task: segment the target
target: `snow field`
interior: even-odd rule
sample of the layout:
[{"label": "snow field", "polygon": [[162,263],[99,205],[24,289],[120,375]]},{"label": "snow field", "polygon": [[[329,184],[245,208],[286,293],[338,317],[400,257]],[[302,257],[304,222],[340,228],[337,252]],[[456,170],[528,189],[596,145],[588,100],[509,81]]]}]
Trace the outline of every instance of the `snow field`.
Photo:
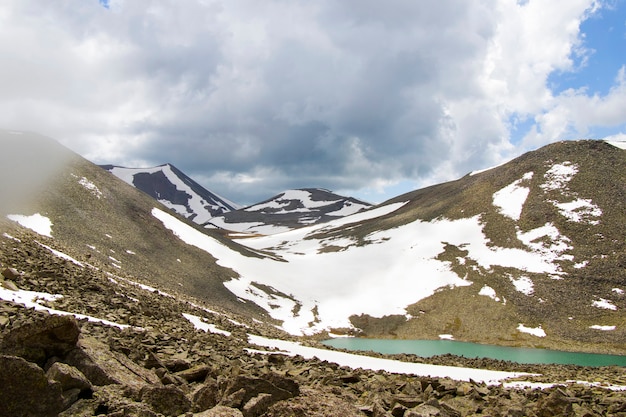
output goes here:
[{"label": "snow field", "polygon": [[[366,240],[377,243],[359,247],[353,246],[349,240],[313,239],[305,237],[340,226],[389,213],[403,204],[384,206],[321,225],[312,226],[276,235],[245,239],[241,243],[254,249],[272,250],[280,247],[278,253],[287,263],[269,259],[248,258],[183,224],[166,213],[154,208],[153,214],[184,241],[209,252],[218,259],[220,265],[231,268],[239,274],[224,285],[240,299],[256,302],[266,310],[272,317],[283,321],[283,329],[293,334],[309,334],[335,327],[350,327],[349,316],[356,314],[368,314],[375,317],[393,314],[406,314],[406,306],[431,295],[439,288],[472,285],[470,281],[461,278],[451,271],[449,263],[435,259],[444,249],[444,242],[462,247],[468,251],[468,256],[486,270],[495,264],[535,273],[559,274],[559,267],[541,253],[518,249],[492,247],[484,235],[479,217],[451,221],[444,219],[431,222],[416,221],[398,228],[371,233]],[[341,251],[319,253],[320,249],[331,244],[343,247]],[[276,292],[268,293],[254,286],[255,281],[274,288]]]}]

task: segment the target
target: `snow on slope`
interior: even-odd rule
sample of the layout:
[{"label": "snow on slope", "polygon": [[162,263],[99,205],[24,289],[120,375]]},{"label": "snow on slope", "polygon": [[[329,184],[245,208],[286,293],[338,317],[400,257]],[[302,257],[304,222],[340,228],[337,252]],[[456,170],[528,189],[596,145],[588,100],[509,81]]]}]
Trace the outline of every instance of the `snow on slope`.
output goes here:
[{"label": "snow on slope", "polygon": [[[358,246],[348,238],[303,239],[323,230],[383,215],[399,209],[403,202],[363,212],[321,225],[311,226],[276,235],[246,239],[244,243],[254,249],[275,250],[286,262],[269,259],[248,258],[183,224],[164,212],[154,209],[152,214],[184,241],[207,251],[217,258],[220,265],[231,268],[240,275],[225,283],[226,287],[241,299],[252,301],[266,309],[271,316],[283,321],[283,328],[293,334],[309,334],[332,328],[351,327],[349,316],[356,314],[368,314],[375,317],[393,314],[406,314],[406,306],[429,296],[442,287],[471,285],[471,282],[456,275],[451,269],[449,263],[435,259],[444,251],[444,242],[462,247],[469,252],[467,256],[486,269],[496,264],[525,271],[554,274],[560,273],[559,267],[540,253],[530,250],[493,247],[485,236],[478,216],[466,219],[425,222],[418,220],[398,228],[371,233],[366,239],[373,244]],[[328,246],[341,247],[339,251],[321,251]]]},{"label": "snow on slope", "polygon": [[49,218],[45,217],[38,213],[34,214],[29,216],[25,215],[11,214],[6,216],[11,220],[16,222],[22,226],[31,230],[43,236],[52,237],[52,223]]},{"label": "snow on slope", "polygon": [[519,220],[522,212],[523,205],[530,191],[531,190],[527,187],[520,186],[523,181],[532,179],[533,175],[533,172],[525,173],[522,179],[517,180],[506,187],[493,194],[493,204],[500,209],[500,212],[514,220]]}]

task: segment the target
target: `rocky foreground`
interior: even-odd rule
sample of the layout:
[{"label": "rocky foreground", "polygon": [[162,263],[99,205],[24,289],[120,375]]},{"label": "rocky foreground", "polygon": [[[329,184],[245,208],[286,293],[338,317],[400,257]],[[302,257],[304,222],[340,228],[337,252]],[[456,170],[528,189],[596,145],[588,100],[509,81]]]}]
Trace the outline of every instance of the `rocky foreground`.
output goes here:
[{"label": "rocky foreground", "polygon": [[[394,358],[400,360],[525,372],[539,375],[527,376],[527,388],[517,388],[417,375],[405,375],[346,368],[332,363],[279,354],[248,343],[250,334],[283,339],[290,337],[271,325],[203,306],[197,301],[167,294],[136,284],[137,278],[124,276],[122,271],[107,271],[103,265],[90,265],[88,259],[64,259],[54,241],[14,229],[0,237],[0,289],[4,299],[0,301],[0,415],[5,416],[304,416],[458,416],[479,415],[502,416],[626,416],[626,392],[609,387],[626,385],[626,374],[621,367],[595,368],[525,365],[480,359],[466,359],[448,355],[429,359],[406,355]],[[201,331],[183,314],[190,315],[215,326]],[[31,308],[24,307],[24,291],[34,291],[31,298],[40,298]],[[300,342],[315,345],[313,339]],[[548,384],[530,386],[531,382]],[[594,384],[566,381],[588,381]]]}]

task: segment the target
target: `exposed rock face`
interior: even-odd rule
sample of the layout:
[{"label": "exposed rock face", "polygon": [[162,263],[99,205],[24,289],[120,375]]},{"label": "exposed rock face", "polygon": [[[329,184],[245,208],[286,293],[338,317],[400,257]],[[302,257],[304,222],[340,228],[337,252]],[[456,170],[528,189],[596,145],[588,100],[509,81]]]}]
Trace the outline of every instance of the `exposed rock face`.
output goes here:
[{"label": "exposed rock face", "polygon": [[0,355],[0,416],[31,416],[52,417],[57,415],[63,408],[64,403],[61,384],[49,381],[44,372],[39,366],[24,359],[16,356]]},{"label": "exposed rock face", "polygon": [[191,407],[191,402],[179,388],[172,386],[158,387],[160,386],[145,386],[141,392],[141,400],[152,408],[155,412],[167,415],[179,415],[188,411]]},{"label": "exposed rock face", "polygon": [[160,385],[160,380],[153,372],[139,366],[120,353],[112,352],[108,346],[101,342],[93,338],[82,338],[78,344],[79,348],[71,351],[67,357],[67,361],[81,371],[95,385],[123,384],[137,391],[141,390],[145,385],[152,384]]},{"label": "exposed rock face", "polygon": [[76,321],[73,317],[65,316],[51,316],[47,315],[12,329],[5,334],[2,341],[1,350],[6,353],[22,357],[43,366],[48,359],[55,356],[62,357],[75,348],[78,340],[79,330]]}]

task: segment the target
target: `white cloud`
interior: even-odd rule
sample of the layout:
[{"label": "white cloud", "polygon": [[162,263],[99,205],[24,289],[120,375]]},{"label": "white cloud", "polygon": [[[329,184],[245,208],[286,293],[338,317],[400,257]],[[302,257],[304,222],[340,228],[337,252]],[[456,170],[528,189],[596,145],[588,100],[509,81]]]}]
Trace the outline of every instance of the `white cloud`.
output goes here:
[{"label": "white cloud", "polygon": [[[579,24],[600,6],[593,0],[554,2],[502,0],[448,0],[432,3],[405,1],[314,2],[198,1],[110,1],[108,10],[95,1],[70,0],[61,5],[48,2],[6,0],[0,6],[0,53],[4,58],[0,73],[0,125],[10,129],[33,130],[54,137],[96,163],[157,165],[168,161],[201,177],[259,178],[258,171],[277,172],[257,190],[274,190],[251,198],[269,197],[287,187],[320,186],[342,190],[375,189],[378,184],[426,184],[451,179],[476,169],[494,165],[529,148],[587,131],[592,125],[617,125],[624,122],[624,69],[617,76],[614,88],[605,96],[588,96],[584,90],[553,94],[546,82],[553,71],[575,71],[574,57],[587,56]],[[515,120],[535,120],[537,124],[521,145],[510,142]],[[241,188],[232,181],[225,187],[216,181],[204,184],[237,201]]]}]

